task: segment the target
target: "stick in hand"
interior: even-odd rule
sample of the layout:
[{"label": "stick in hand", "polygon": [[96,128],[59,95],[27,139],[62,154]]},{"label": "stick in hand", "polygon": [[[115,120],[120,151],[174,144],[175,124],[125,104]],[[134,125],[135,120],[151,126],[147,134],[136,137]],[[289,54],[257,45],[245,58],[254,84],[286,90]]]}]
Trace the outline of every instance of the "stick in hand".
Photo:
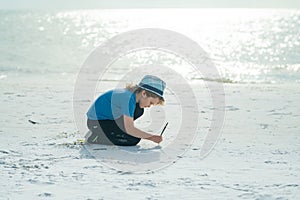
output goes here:
[{"label": "stick in hand", "polygon": [[168,122],[167,122],[162,131],[160,135],[161,137],[164,132],[168,124]]}]

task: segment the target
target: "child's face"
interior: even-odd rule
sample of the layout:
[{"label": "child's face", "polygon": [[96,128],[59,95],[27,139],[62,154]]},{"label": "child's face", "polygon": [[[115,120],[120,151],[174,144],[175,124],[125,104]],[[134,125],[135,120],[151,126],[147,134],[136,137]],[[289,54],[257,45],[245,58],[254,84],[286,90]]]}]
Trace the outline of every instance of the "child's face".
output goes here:
[{"label": "child's face", "polygon": [[159,99],[158,97],[154,98],[152,97],[148,97],[143,91],[142,94],[141,98],[139,102],[139,106],[142,108],[147,108],[152,106],[153,105],[157,105],[159,103]]}]

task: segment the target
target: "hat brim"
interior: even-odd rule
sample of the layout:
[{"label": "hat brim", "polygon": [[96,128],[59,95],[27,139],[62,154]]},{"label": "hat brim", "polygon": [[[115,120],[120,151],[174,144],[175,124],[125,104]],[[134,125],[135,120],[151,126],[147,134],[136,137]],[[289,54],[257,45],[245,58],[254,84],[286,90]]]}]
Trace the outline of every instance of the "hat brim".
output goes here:
[{"label": "hat brim", "polygon": [[148,91],[155,94],[163,99],[164,99],[162,94],[159,93],[148,88],[143,86],[143,85],[138,84],[138,88],[139,87]]}]

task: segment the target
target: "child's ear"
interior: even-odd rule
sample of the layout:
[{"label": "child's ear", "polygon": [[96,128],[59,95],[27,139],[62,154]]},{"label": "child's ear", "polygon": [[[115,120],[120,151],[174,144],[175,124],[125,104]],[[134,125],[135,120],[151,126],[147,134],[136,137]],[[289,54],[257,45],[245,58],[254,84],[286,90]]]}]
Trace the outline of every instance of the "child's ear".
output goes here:
[{"label": "child's ear", "polygon": [[144,89],[142,92],[142,97],[145,98],[147,97],[146,92]]}]

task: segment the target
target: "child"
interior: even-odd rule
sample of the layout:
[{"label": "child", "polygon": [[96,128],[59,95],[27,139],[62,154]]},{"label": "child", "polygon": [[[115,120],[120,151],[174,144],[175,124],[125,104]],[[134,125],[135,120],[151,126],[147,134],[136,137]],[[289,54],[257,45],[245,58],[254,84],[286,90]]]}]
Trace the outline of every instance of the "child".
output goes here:
[{"label": "child", "polygon": [[160,143],[162,141],[162,137],[158,135],[154,135],[143,131],[134,126],[134,120],[135,120],[144,114],[144,109],[153,105],[162,105],[164,102],[163,93],[166,86],[166,83],[158,77],[146,74],[138,85],[130,85],[123,89],[115,89],[107,92],[98,97],[89,109],[87,113],[88,120],[87,121],[87,125],[92,134],[88,137],[87,142],[94,144],[109,144],[123,146],[134,146],[142,139],[150,140],[156,143]]}]

